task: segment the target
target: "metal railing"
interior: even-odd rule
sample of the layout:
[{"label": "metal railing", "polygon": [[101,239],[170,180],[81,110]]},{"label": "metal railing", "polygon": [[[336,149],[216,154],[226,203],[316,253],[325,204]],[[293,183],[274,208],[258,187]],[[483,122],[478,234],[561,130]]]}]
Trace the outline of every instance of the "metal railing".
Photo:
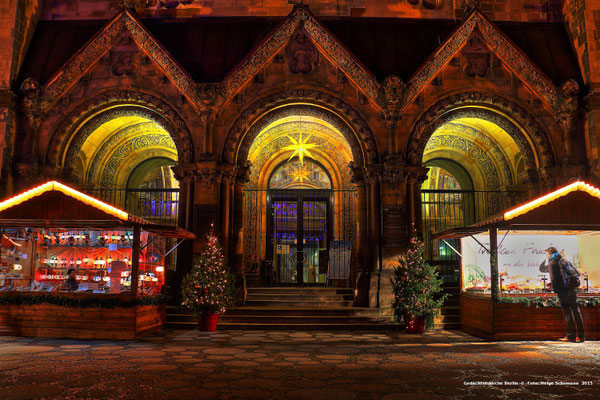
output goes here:
[{"label": "metal railing", "polygon": [[355,190],[291,189],[257,190],[247,189],[245,193],[245,261],[248,265],[257,264],[269,265],[269,270],[261,278],[263,285],[273,284],[278,285],[325,285],[348,286],[351,271],[355,221]]},{"label": "metal railing", "polygon": [[157,224],[163,225],[176,226],[178,222],[179,198],[179,189],[113,189],[81,188],[82,191],[96,198],[126,211],[131,214]]},{"label": "metal railing", "polygon": [[431,264],[437,266],[441,276],[446,284],[458,284],[457,270],[461,259],[452,248],[460,249],[459,239],[451,239],[444,241],[431,239],[434,234],[453,228],[469,226],[527,200],[525,191],[479,191],[457,190],[421,190],[423,231],[425,247],[425,256]]}]

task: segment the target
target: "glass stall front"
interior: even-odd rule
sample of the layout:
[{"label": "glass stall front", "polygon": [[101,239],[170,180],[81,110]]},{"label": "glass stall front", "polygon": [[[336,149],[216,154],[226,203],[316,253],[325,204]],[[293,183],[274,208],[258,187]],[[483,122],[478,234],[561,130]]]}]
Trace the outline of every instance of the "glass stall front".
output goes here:
[{"label": "glass stall front", "polygon": [[[498,268],[499,280],[498,285],[501,296],[515,296],[547,293],[552,292],[549,274],[540,272],[540,264],[545,261],[545,249],[552,246],[557,248],[561,254],[575,266],[581,275],[580,294],[600,295],[600,263],[595,250],[600,247],[600,231],[506,231],[498,230]],[[491,295],[491,274],[489,249],[490,242],[488,233],[483,233],[461,238],[462,270],[462,293],[486,296]]]},{"label": "glass stall front", "polygon": [[[17,228],[2,230],[0,274],[0,291],[60,292],[68,290],[67,280],[69,271],[74,269],[77,285],[71,285],[70,291],[100,294],[112,294],[127,293],[131,291],[132,265],[133,229],[113,230],[96,230],[40,229]],[[166,238],[152,232],[141,232],[140,242],[138,295],[156,295],[164,292],[165,276],[165,258]]]}]

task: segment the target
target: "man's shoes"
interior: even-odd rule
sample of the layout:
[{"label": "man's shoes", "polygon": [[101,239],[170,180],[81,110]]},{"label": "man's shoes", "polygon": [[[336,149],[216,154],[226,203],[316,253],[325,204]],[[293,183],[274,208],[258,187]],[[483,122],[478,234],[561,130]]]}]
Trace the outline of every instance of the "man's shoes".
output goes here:
[{"label": "man's shoes", "polygon": [[575,342],[579,340],[579,339],[575,338],[577,339],[571,339],[567,337],[562,338],[558,339],[558,341],[565,342]]},{"label": "man's shoes", "polygon": [[580,339],[578,336],[575,341],[577,343],[581,343],[585,342],[585,339],[583,338]]}]

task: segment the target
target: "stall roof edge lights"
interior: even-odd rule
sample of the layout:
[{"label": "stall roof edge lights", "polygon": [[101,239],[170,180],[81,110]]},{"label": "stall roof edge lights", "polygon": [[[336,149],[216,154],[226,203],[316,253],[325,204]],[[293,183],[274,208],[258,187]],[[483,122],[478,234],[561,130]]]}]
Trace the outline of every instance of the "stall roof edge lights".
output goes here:
[{"label": "stall roof edge lights", "polygon": [[99,209],[108,214],[123,220],[131,220],[135,218],[124,211],[74,189],[59,182],[55,181],[50,181],[12,197],[0,203],[0,211],[3,211],[47,192],[55,190],[84,203]]},{"label": "stall roof edge lights", "polygon": [[574,191],[583,191],[599,199],[600,199],[600,189],[593,186],[582,181],[577,181],[573,183],[556,190],[531,201],[521,205],[508,211],[503,214],[503,219],[506,221],[524,214],[534,209],[547,204]]}]

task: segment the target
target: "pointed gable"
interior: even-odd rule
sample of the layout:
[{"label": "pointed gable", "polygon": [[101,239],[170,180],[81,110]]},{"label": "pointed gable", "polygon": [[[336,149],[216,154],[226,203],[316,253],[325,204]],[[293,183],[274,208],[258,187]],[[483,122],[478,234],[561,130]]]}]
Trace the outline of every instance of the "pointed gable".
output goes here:
[{"label": "pointed gable", "polygon": [[447,38],[413,76],[405,92],[405,104],[409,104],[436,76],[474,36],[480,36],[485,44],[494,55],[499,59],[535,93],[550,107],[554,108],[558,101],[558,89],[540,68],[533,63],[512,41],[480,12],[475,9],[448,39]]},{"label": "pointed gable", "polygon": [[194,105],[199,104],[200,100],[193,81],[190,76],[129,10],[124,10],[118,14],[103,27],[101,31],[88,40],[86,44],[65,63],[63,67],[52,76],[43,86],[42,111],[47,112],[55,103],[64,94],[88,71],[99,62],[100,58],[114,46],[117,45],[123,34],[127,33],[139,47],[149,58],[182,93]]},{"label": "pointed gable", "polygon": [[380,86],[373,74],[332,34],[320,23],[304,4],[296,5],[288,17],[276,28],[232,71],[228,75],[221,84],[221,93],[223,102],[227,102],[268,63],[281,51],[299,29],[303,29],[321,54],[330,62],[341,70],[356,86],[360,90],[376,104],[379,94]]}]

